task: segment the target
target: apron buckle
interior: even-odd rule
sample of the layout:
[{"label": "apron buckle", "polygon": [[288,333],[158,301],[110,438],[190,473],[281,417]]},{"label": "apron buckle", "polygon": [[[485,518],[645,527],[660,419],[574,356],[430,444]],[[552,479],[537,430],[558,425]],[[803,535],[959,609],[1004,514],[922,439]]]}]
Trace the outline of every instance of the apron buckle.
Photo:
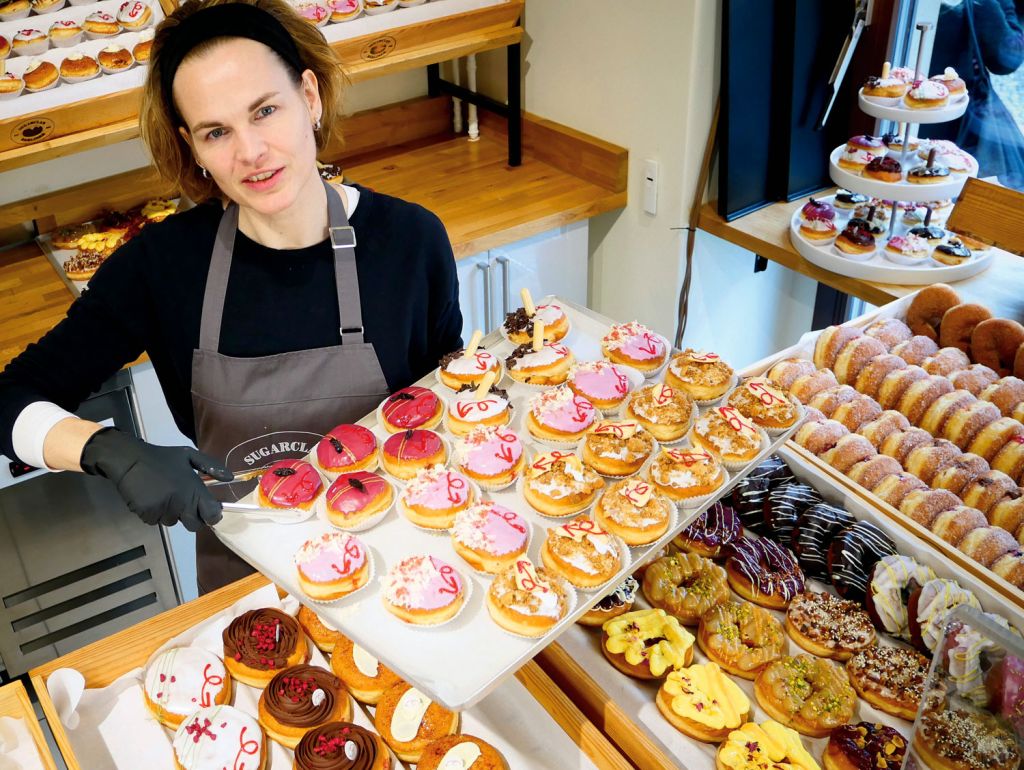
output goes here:
[{"label": "apron buckle", "polygon": [[329,232],[333,249],[350,248],[354,248],[357,244],[355,232],[353,226],[344,226],[342,227],[330,227]]},{"label": "apron buckle", "polygon": [[363,326],[358,327],[340,327],[340,333],[343,345],[344,343],[346,335],[357,335],[361,343],[364,330]]}]

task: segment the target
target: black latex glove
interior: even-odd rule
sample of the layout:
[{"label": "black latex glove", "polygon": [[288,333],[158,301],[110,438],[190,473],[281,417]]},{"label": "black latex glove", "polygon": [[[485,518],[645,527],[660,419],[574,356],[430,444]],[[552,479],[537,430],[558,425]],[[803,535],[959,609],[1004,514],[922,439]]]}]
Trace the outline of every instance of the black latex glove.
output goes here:
[{"label": "black latex glove", "polygon": [[129,508],[146,524],[171,526],[180,521],[189,531],[196,532],[203,526],[217,524],[222,518],[221,504],[213,497],[195,471],[203,472],[221,481],[231,481],[235,476],[214,459],[192,448],[181,446],[172,447],[152,445],[113,428],[107,427],[92,435],[83,448],[80,463],[85,473],[106,478],[113,482]]}]

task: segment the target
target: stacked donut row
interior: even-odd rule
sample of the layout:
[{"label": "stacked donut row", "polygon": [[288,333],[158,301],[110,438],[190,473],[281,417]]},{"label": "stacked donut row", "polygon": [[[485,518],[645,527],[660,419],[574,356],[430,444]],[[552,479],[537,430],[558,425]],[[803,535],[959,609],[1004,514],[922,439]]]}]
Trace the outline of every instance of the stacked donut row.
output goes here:
[{"label": "stacked donut row", "polygon": [[994,317],[991,311],[982,304],[962,302],[955,290],[944,284],[935,284],[920,291],[908,307],[907,324],[913,334],[927,337],[945,347],[955,347],[964,352],[971,362],[988,366],[1002,376],[1012,374],[1024,379],[1024,325],[1014,320]]},{"label": "stacked donut row", "polygon": [[[911,368],[900,356],[885,352],[886,342],[849,327],[837,327],[823,331],[814,355],[824,367],[836,368],[846,382],[861,383],[869,393],[861,393],[848,384],[840,384],[834,372],[803,359],[786,359],[772,367],[767,378],[808,405],[808,422],[796,433],[795,441],[980,563],[1016,585],[1024,587],[1024,554],[1014,534],[1024,535],[1024,498],[1016,482],[1004,473],[992,469],[984,457],[960,449],[974,448],[976,436],[987,427],[962,403],[965,398],[999,411],[965,390],[955,399],[944,398],[954,390],[945,377],[926,374],[912,379],[905,374]],[[882,377],[861,377],[869,368],[879,369],[878,358],[892,369]],[[934,438],[931,433],[911,424],[932,426],[936,433],[958,439]],[[886,401],[879,404],[870,393]],[[954,409],[951,400],[959,403],[960,409]]]}]

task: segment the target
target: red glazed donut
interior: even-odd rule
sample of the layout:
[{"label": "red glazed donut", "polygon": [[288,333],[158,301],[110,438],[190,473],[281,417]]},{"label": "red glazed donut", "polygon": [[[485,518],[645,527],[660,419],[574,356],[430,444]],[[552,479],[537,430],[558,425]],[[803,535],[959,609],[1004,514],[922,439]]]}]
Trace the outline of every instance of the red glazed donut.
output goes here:
[{"label": "red glazed donut", "polygon": [[980,323],[974,328],[971,339],[971,348],[975,362],[987,365],[1002,376],[1011,375],[1014,369],[1017,350],[1024,342],[1024,326],[1014,320],[991,318]]},{"label": "red glazed donut", "polygon": [[912,301],[908,309],[906,323],[914,334],[925,336],[937,341],[940,324],[946,311],[960,303],[959,295],[950,286],[943,284],[935,284],[921,290]]}]

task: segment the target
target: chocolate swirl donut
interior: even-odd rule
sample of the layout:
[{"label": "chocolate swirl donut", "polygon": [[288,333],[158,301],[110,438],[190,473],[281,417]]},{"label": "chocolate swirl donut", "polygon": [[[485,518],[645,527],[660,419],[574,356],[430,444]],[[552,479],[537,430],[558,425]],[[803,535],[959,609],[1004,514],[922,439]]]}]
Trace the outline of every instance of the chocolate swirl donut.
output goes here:
[{"label": "chocolate swirl donut", "polygon": [[225,656],[254,669],[266,671],[283,668],[287,664],[289,656],[295,652],[301,629],[293,617],[277,609],[264,608],[249,611],[235,618],[222,632]]},{"label": "chocolate swirl donut", "polygon": [[354,724],[341,722],[332,722],[315,728],[305,734],[296,747],[294,753],[296,770],[372,770],[378,757],[379,747],[375,736],[367,730]]},{"label": "chocolate swirl donut", "polygon": [[764,503],[763,512],[765,524],[764,532],[784,544],[789,545],[792,541],[793,530],[800,516],[810,507],[823,502],[822,497],[810,486],[796,481],[792,481],[775,488]]},{"label": "chocolate swirl donut", "polygon": [[843,509],[823,502],[812,506],[802,513],[798,519],[792,534],[792,547],[802,568],[807,576],[829,582],[827,552],[832,540],[841,531],[855,522],[854,517]]},{"label": "chocolate swirl donut", "polygon": [[[341,680],[325,669],[301,663],[281,671],[272,678],[263,692],[263,702],[269,714],[281,724],[296,727],[311,727],[325,722],[335,710],[339,696],[344,697]],[[323,698],[314,698],[313,693],[319,690],[323,692]]]}]

